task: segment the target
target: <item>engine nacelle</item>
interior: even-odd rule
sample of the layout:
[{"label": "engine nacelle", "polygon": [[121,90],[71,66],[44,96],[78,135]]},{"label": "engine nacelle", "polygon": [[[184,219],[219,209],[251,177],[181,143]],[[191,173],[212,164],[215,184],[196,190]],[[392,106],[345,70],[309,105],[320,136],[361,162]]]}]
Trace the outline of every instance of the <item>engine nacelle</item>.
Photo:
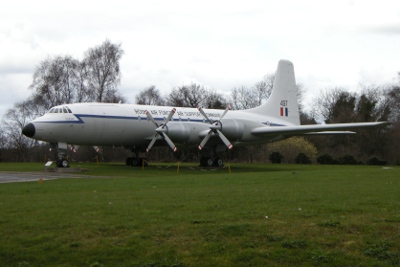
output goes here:
[{"label": "engine nacelle", "polygon": [[232,119],[224,119],[220,122],[221,124],[221,131],[226,137],[232,141],[240,140],[242,137],[244,133],[244,124],[240,121]]},{"label": "engine nacelle", "polygon": [[170,121],[166,127],[167,128],[166,132],[169,137],[175,142],[182,143],[194,142],[198,141],[199,136],[197,135],[200,131],[208,129],[208,125],[203,123],[189,122],[184,122]]}]

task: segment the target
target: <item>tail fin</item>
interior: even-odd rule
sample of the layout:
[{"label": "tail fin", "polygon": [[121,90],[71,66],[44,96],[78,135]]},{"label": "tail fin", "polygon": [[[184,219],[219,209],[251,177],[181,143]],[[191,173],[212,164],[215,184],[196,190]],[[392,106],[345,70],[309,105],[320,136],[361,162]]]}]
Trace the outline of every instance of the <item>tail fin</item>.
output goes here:
[{"label": "tail fin", "polygon": [[268,100],[263,104],[255,108],[248,110],[250,112],[271,117],[278,118],[283,121],[287,122],[293,125],[300,125],[300,120],[297,96],[297,90],[294,71],[293,63],[287,60],[280,60],[278,64],[273,87],[271,94]]}]

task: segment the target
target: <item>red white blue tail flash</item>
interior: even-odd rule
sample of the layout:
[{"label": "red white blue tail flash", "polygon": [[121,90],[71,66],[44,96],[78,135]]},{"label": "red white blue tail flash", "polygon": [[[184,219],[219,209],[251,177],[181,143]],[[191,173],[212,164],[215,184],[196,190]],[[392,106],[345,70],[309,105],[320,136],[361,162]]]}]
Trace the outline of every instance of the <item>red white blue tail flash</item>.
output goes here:
[{"label": "red white blue tail flash", "polygon": [[288,108],[286,107],[280,107],[280,116],[288,117]]}]

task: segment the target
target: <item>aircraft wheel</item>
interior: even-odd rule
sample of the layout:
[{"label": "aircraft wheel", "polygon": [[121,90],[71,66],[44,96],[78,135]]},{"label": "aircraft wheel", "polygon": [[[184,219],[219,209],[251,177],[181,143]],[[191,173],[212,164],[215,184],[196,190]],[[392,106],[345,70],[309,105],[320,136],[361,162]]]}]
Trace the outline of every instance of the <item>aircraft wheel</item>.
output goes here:
[{"label": "aircraft wheel", "polygon": [[57,161],[57,167],[64,168],[70,167],[69,166],[69,161],[66,159],[61,159]]},{"label": "aircraft wheel", "polygon": [[205,164],[206,162],[205,166],[207,167],[209,167],[213,166],[213,162],[212,158],[206,158]]},{"label": "aircraft wheel", "polygon": [[139,158],[135,157],[132,157],[131,160],[131,166],[138,166],[140,161],[139,162]]},{"label": "aircraft wheel", "polygon": [[214,161],[214,166],[221,167],[225,166],[224,165],[223,159],[219,158],[216,158]]}]

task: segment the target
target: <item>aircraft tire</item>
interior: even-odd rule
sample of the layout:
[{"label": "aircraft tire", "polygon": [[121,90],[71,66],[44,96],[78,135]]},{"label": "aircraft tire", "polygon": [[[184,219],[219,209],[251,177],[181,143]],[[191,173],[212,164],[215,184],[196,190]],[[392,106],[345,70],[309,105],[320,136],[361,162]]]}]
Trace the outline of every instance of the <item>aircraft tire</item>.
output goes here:
[{"label": "aircraft tire", "polygon": [[205,166],[208,167],[209,167],[213,166],[213,162],[214,163],[212,159],[213,158],[206,158],[205,164],[206,162]]},{"label": "aircraft tire", "polygon": [[57,161],[57,167],[64,168],[70,167],[69,166],[69,161],[66,159],[61,159]]},{"label": "aircraft tire", "polygon": [[139,158],[135,157],[132,157],[131,162],[131,166],[139,166],[140,161]]},{"label": "aircraft tire", "polygon": [[214,161],[214,166],[221,167],[225,166],[224,165],[224,163],[223,159],[220,158],[216,158]]}]

